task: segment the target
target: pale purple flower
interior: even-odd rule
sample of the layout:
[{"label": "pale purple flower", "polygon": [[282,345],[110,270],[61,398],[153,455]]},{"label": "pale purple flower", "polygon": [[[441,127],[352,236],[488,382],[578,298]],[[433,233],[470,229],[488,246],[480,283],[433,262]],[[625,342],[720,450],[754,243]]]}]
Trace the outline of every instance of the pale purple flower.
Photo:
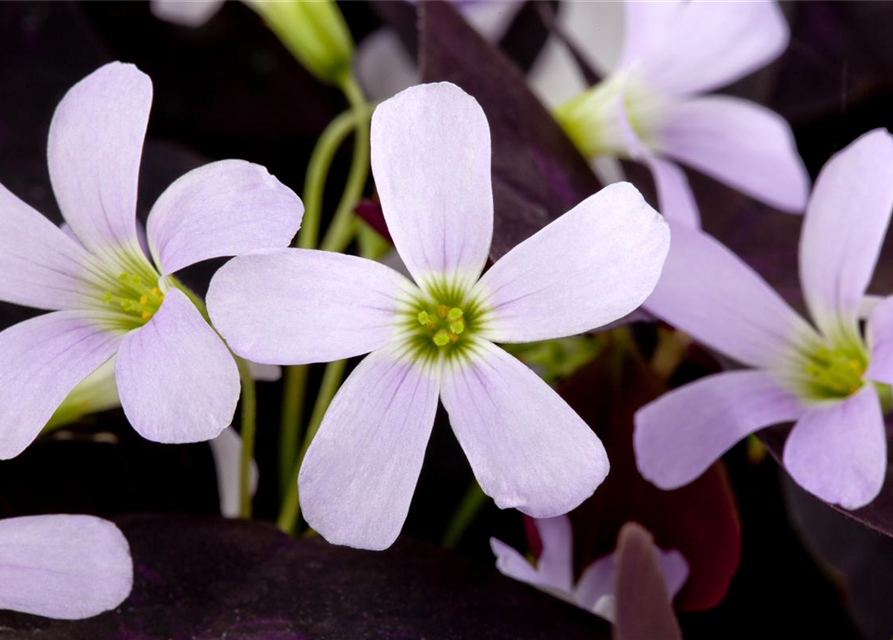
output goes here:
[{"label": "pale purple flower", "polygon": [[871,502],[881,489],[887,469],[886,441],[881,398],[890,399],[893,365],[893,298],[887,298],[874,308],[862,333],[859,312],[888,226],[893,200],[893,137],[883,129],[865,134],[831,159],[819,175],[806,212],[800,243],[800,278],[813,325],[804,320],[749,267],[716,240],[696,230],[673,226],[673,245],[661,280],[645,306],[651,313],[749,368],[709,376],[666,394],[637,412],[634,442],[638,467],[644,476],[661,488],[670,489],[690,483],[737,441],[767,425],[797,421],[784,446],[783,465],[798,484],[825,501],[853,509]]},{"label": "pale purple flower", "polygon": [[152,14],[158,18],[173,23],[191,27],[200,27],[210,20],[224,5],[225,0],[150,0],[149,4]]},{"label": "pale purple flower", "polygon": [[46,515],[0,519],[0,608],[60,619],[79,619],[94,616],[118,606],[130,595],[133,582],[133,565],[127,540],[113,523],[93,516],[77,515]]},{"label": "pale purple flower", "polygon": [[[234,428],[228,427],[221,432],[219,436],[209,441],[215,467],[220,511],[223,516],[230,518],[240,517],[241,461],[243,443],[240,435]],[[259,479],[258,467],[255,461],[251,460],[249,466],[249,492],[252,497],[256,492]]]},{"label": "pale purple flower", "polygon": [[[701,95],[736,81],[777,58],[786,49],[790,30],[776,2],[728,2],[673,0],[652,3],[629,0],[625,3],[625,40],[618,64],[605,80],[555,109],[555,115],[586,157],[626,157],[646,163],[654,174],[661,210],[669,219],[697,226],[700,216],[684,173],[674,162],[685,164],[781,210],[798,213],[804,209],[810,183],[788,124],[776,112],[734,96]],[[597,30],[603,26],[593,20],[590,39],[599,37]],[[585,53],[591,46],[579,47]]]},{"label": "pale purple flower", "polygon": [[[570,520],[566,515],[545,519],[535,519],[534,523],[542,544],[542,551],[535,565],[512,547],[495,538],[490,539],[491,548],[497,559],[496,566],[501,573],[516,580],[527,583],[549,594],[573,604],[613,622],[615,601],[615,553],[602,557],[587,567],[575,582],[574,574],[572,528]],[[680,552],[658,550],[658,559],[671,600],[681,590],[688,577],[688,565]]]},{"label": "pale purple flower", "polygon": [[441,83],[414,87],[379,105],[371,121],[372,168],[390,234],[415,283],[380,263],[335,253],[296,249],[263,251],[236,258],[216,273],[207,295],[210,316],[234,352],[258,362],[297,364],[330,361],[372,352],[355,369],[335,397],[304,459],[299,481],[302,510],[309,524],[331,542],[375,549],[387,548],[397,537],[408,510],[440,398],[483,491],[502,508],[513,507],[539,518],[567,512],[591,494],[608,472],[607,456],[596,434],[541,379],[493,342],[528,342],[578,334],[626,315],[649,295],[658,277],[670,242],[667,225],[630,184],[616,184],[591,197],[509,252],[481,277],[488,256],[493,228],[489,126],[479,103],[453,84]]},{"label": "pale purple flower", "polygon": [[133,66],[111,62],[73,86],[58,105],[50,127],[48,147],[49,172],[56,198],[76,241],[0,185],[0,300],[52,311],[0,332],[0,459],[16,456],[33,440],[73,388],[117,353],[115,376],[121,403],[130,422],[143,437],[160,442],[191,442],[213,438],[230,423],[241,391],[234,357],[171,274],[205,259],[237,254],[259,248],[287,246],[299,226],[302,213],[300,199],[259,166],[236,160],[219,161],[194,170],[175,181],[160,197],[149,214],[147,234],[152,261],[141,251],[136,224],[136,193],[141,151],[152,98],[151,80]]}]

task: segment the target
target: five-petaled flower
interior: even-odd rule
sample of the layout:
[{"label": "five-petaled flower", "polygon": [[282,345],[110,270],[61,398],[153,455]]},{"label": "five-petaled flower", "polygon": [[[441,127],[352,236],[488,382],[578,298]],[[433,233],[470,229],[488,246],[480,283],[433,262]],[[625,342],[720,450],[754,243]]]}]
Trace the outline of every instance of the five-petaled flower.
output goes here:
[{"label": "five-petaled flower", "polygon": [[370,548],[387,548],[396,538],[408,511],[440,397],[482,489],[502,508],[513,507],[539,518],[565,513],[591,494],[609,471],[604,447],[586,424],[533,372],[493,343],[543,340],[580,333],[616,320],[636,308],[653,290],[669,247],[669,227],[630,184],[616,184],[589,198],[508,253],[481,277],[489,252],[493,227],[489,126],[479,104],[452,83],[416,86],[379,105],[372,121],[372,169],[391,236],[415,283],[380,263],[335,253],[295,249],[262,251],[235,258],[215,274],[208,293],[209,315],[234,352],[257,362],[299,364],[335,360],[373,352],[357,366],[334,399],[306,455],[299,478],[302,509],[309,524],[332,542]]},{"label": "five-petaled flower", "polygon": [[151,79],[132,66],[111,62],[75,85],[57,106],[49,131],[48,162],[53,190],[75,240],[0,185],[0,300],[52,311],[0,332],[0,458],[14,457],[31,443],[72,389],[116,354],[115,376],[121,404],[133,427],[146,438],[161,442],[192,442],[214,438],[231,422],[239,396],[239,374],[231,353],[172,274],[196,262],[262,248],[287,246],[300,225],[303,208],[296,195],[257,165],[235,160],[220,161],[195,169],[175,181],[159,198],[149,214],[147,232],[151,260],[139,245],[136,217],[138,171],[152,96]]},{"label": "five-petaled flower", "polygon": [[133,582],[133,565],[127,540],[113,523],[93,516],[61,514],[0,519],[0,608],[61,619],[79,619],[94,616],[119,606],[130,594]]},{"label": "five-petaled flower", "polygon": [[[534,566],[514,548],[495,538],[490,539],[491,548],[497,559],[496,567],[505,575],[533,586],[556,597],[576,605],[613,622],[615,606],[615,565],[616,557],[613,553],[596,560],[583,571],[578,580],[574,581],[573,544],[572,528],[570,518],[566,515],[545,519],[533,519],[542,547],[541,552]],[[671,600],[680,591],[688,577],[688,566],[681,552],[658,550],[658,559]]]},{"label": "five-petaled flower", "polygon": [[685,175],[673,160],[683,163],[784,211],[801,213],[806,203],[809,185],[808,175],[798,154],[790,128],[780,116],[763,106],[733,96],[700,95],[740,79],[779,56],[786,49],[790,33],[785,19],[776,2],[716,2],[697,0],[671,0],[656,2],[625,2],[626,36],[619,64],[605,80],[558,107],[554,114],[584,155],[590,158],[607,156],[631,158],[648,164],[654,176],[662,213],[670,220],[699,226],[698,210]]},{"label": "five-petaled flower", "polygon": [[783,464],[797,483],[821,499],[851,509],[866,505],[879,493],[886,475],[887,459],[882,397],[889,401],[893,372],[893,297],[876,305],[862,334],[859,312],[863,296],[872,276],[893,208],[893,137],[883,129],[867,133],[831,159],[819,175],[807,209],[800,242],[800,279],[814,326],[797,314],[746,264],[712,238],[696,230],[673,226],[673,244],[661,281],[645,305],[651,313],[752,369],[718,373],[671,392],[637,412],[634,439],[638,465],[644,476],[663,489],[677,488],[693,480],[737,441],[763,427],[796,420],[784,447]]}]

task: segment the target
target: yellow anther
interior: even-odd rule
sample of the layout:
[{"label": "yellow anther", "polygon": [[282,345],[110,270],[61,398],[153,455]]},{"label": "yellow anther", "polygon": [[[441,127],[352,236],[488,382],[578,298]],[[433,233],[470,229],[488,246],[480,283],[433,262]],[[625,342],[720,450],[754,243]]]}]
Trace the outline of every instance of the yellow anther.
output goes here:
[{"label": "yellow anther", "polygon": [[445,346],[450,342],[450,338],[449,333],[445,330],[441,329],[434,335],[432,339],[435,345],[439,347]]},{"label": "yellow anther", "polygon": [[439,305],[437,310],[438,314],[441,319],[445,319],[447,316],[449,309],[446,305]]},{"label": "yellow anther", "polygon": [[455,342],[460,338],[455,333],[451,333],[450,332],[449,337],[450,342]]},{"label": "yellow anther", "polygon": [[141,315],[141,319],[144,321],[148,321],[152,316],[152,314],[148,311],[142,311]]},{"label": "yellow anther", "polygon": [[465,324],[464,319],[460,318],[450,322],[449,327],[450,331],[456,334],[462,334],[465,329]]},{"label": "yellow anther", "polygon": [[431,324],[430,317],[427,312],[423,310],[418,313],[417,318],[418,322],[422,325],[427,326],[430,328]]},{"label": "yellow anther", "polygon": [[160,289],[157,287],[153,287],[151,290],[152,294],[154,294],[156,296],[163,297],[161,294]]},{"label": "yellow anther", "polygon": [[148,296],[144,294],[140,297],[139,301],[141,305],[146,305],[148,302]]},{"label": "yellow anther", "polygon": [[447,315],[447,319],[450,321],[454,321],[459,319],[463,317],[463,311],[460,309],[455,307],[450,309]]}]

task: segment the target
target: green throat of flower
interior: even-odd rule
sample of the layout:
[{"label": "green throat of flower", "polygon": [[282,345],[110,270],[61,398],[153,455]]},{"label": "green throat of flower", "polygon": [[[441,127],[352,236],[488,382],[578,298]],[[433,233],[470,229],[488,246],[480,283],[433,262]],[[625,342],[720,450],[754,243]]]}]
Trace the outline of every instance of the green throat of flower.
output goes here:
[{"label": "green throat of flower", "polygon": [[832,348],[822,345],[806,355],[802,363],[805,375],[803,376],[804,392],[809,399],[816,400],[842,399],[850,396],[859,390],[864,384],[863,376],[868,367],[868,357],[864,347],[855,345]]},{"label": "green throat of flower", "polygon": [[122,328],[132,328],[143,325],[151,319],[160,307],[165,297],[159,288],[157,279],[152,280],[127,272],[122,272],[117,279],[117,286],[105,291],[102,299],[104,304],[119,314]]},{"label": "green throat of flower", "polygon": [[473,343],[474,335],[479,334],[483,325],[484,313],[478,301],[470,299],[461,287],[446,285],[442,283],[426,287],[427,296],[413,299],[408,308],[409,316],[404,324],[410,356],[430,362],[442,358],[456,358],[466,354]]}]

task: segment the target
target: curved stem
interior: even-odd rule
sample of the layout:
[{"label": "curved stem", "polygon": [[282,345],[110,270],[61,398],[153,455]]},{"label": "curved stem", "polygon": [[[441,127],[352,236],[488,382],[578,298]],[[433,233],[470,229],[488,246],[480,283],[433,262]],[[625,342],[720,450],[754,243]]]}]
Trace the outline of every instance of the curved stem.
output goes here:
[{"label": "curved stem", "polygon": [[312,440],[318,430],[327,409],[341,383],[346,365],[347,360],[339,360],[327,364],[308,428],[300,451],[292,473],[287,494],[277,524],[280,529],[289,534],[294,533],[300,512],[300,507],[298,491],[298,477],[301,465]]},{"label": "curved stem", "polygon": [[285,366],[282,406],[280,421],[279,460],[280,496],[288,495],[288,484],[295,461],[298,448],[301,421],[304,405],[306,383],[309,367],[305,365]]},{"label": "curved stem", "polygon": [[240,516],[247,519],[251,517],[252,511],[252,497],[250,491],[250,467],[254,456],[256,423],[256,397],[255,382],[248,364],[244,359],[236,357],[242,387],[241,400],[241,429],[240,433],[242,442],[240,469]]},{"label": "curved stem", "polygon": [[488,500],[477,482],[473,480],[459,504],[447,528],[442,540],[443,546],[448,549],[454,549],[460,541],[468,528]]}]

